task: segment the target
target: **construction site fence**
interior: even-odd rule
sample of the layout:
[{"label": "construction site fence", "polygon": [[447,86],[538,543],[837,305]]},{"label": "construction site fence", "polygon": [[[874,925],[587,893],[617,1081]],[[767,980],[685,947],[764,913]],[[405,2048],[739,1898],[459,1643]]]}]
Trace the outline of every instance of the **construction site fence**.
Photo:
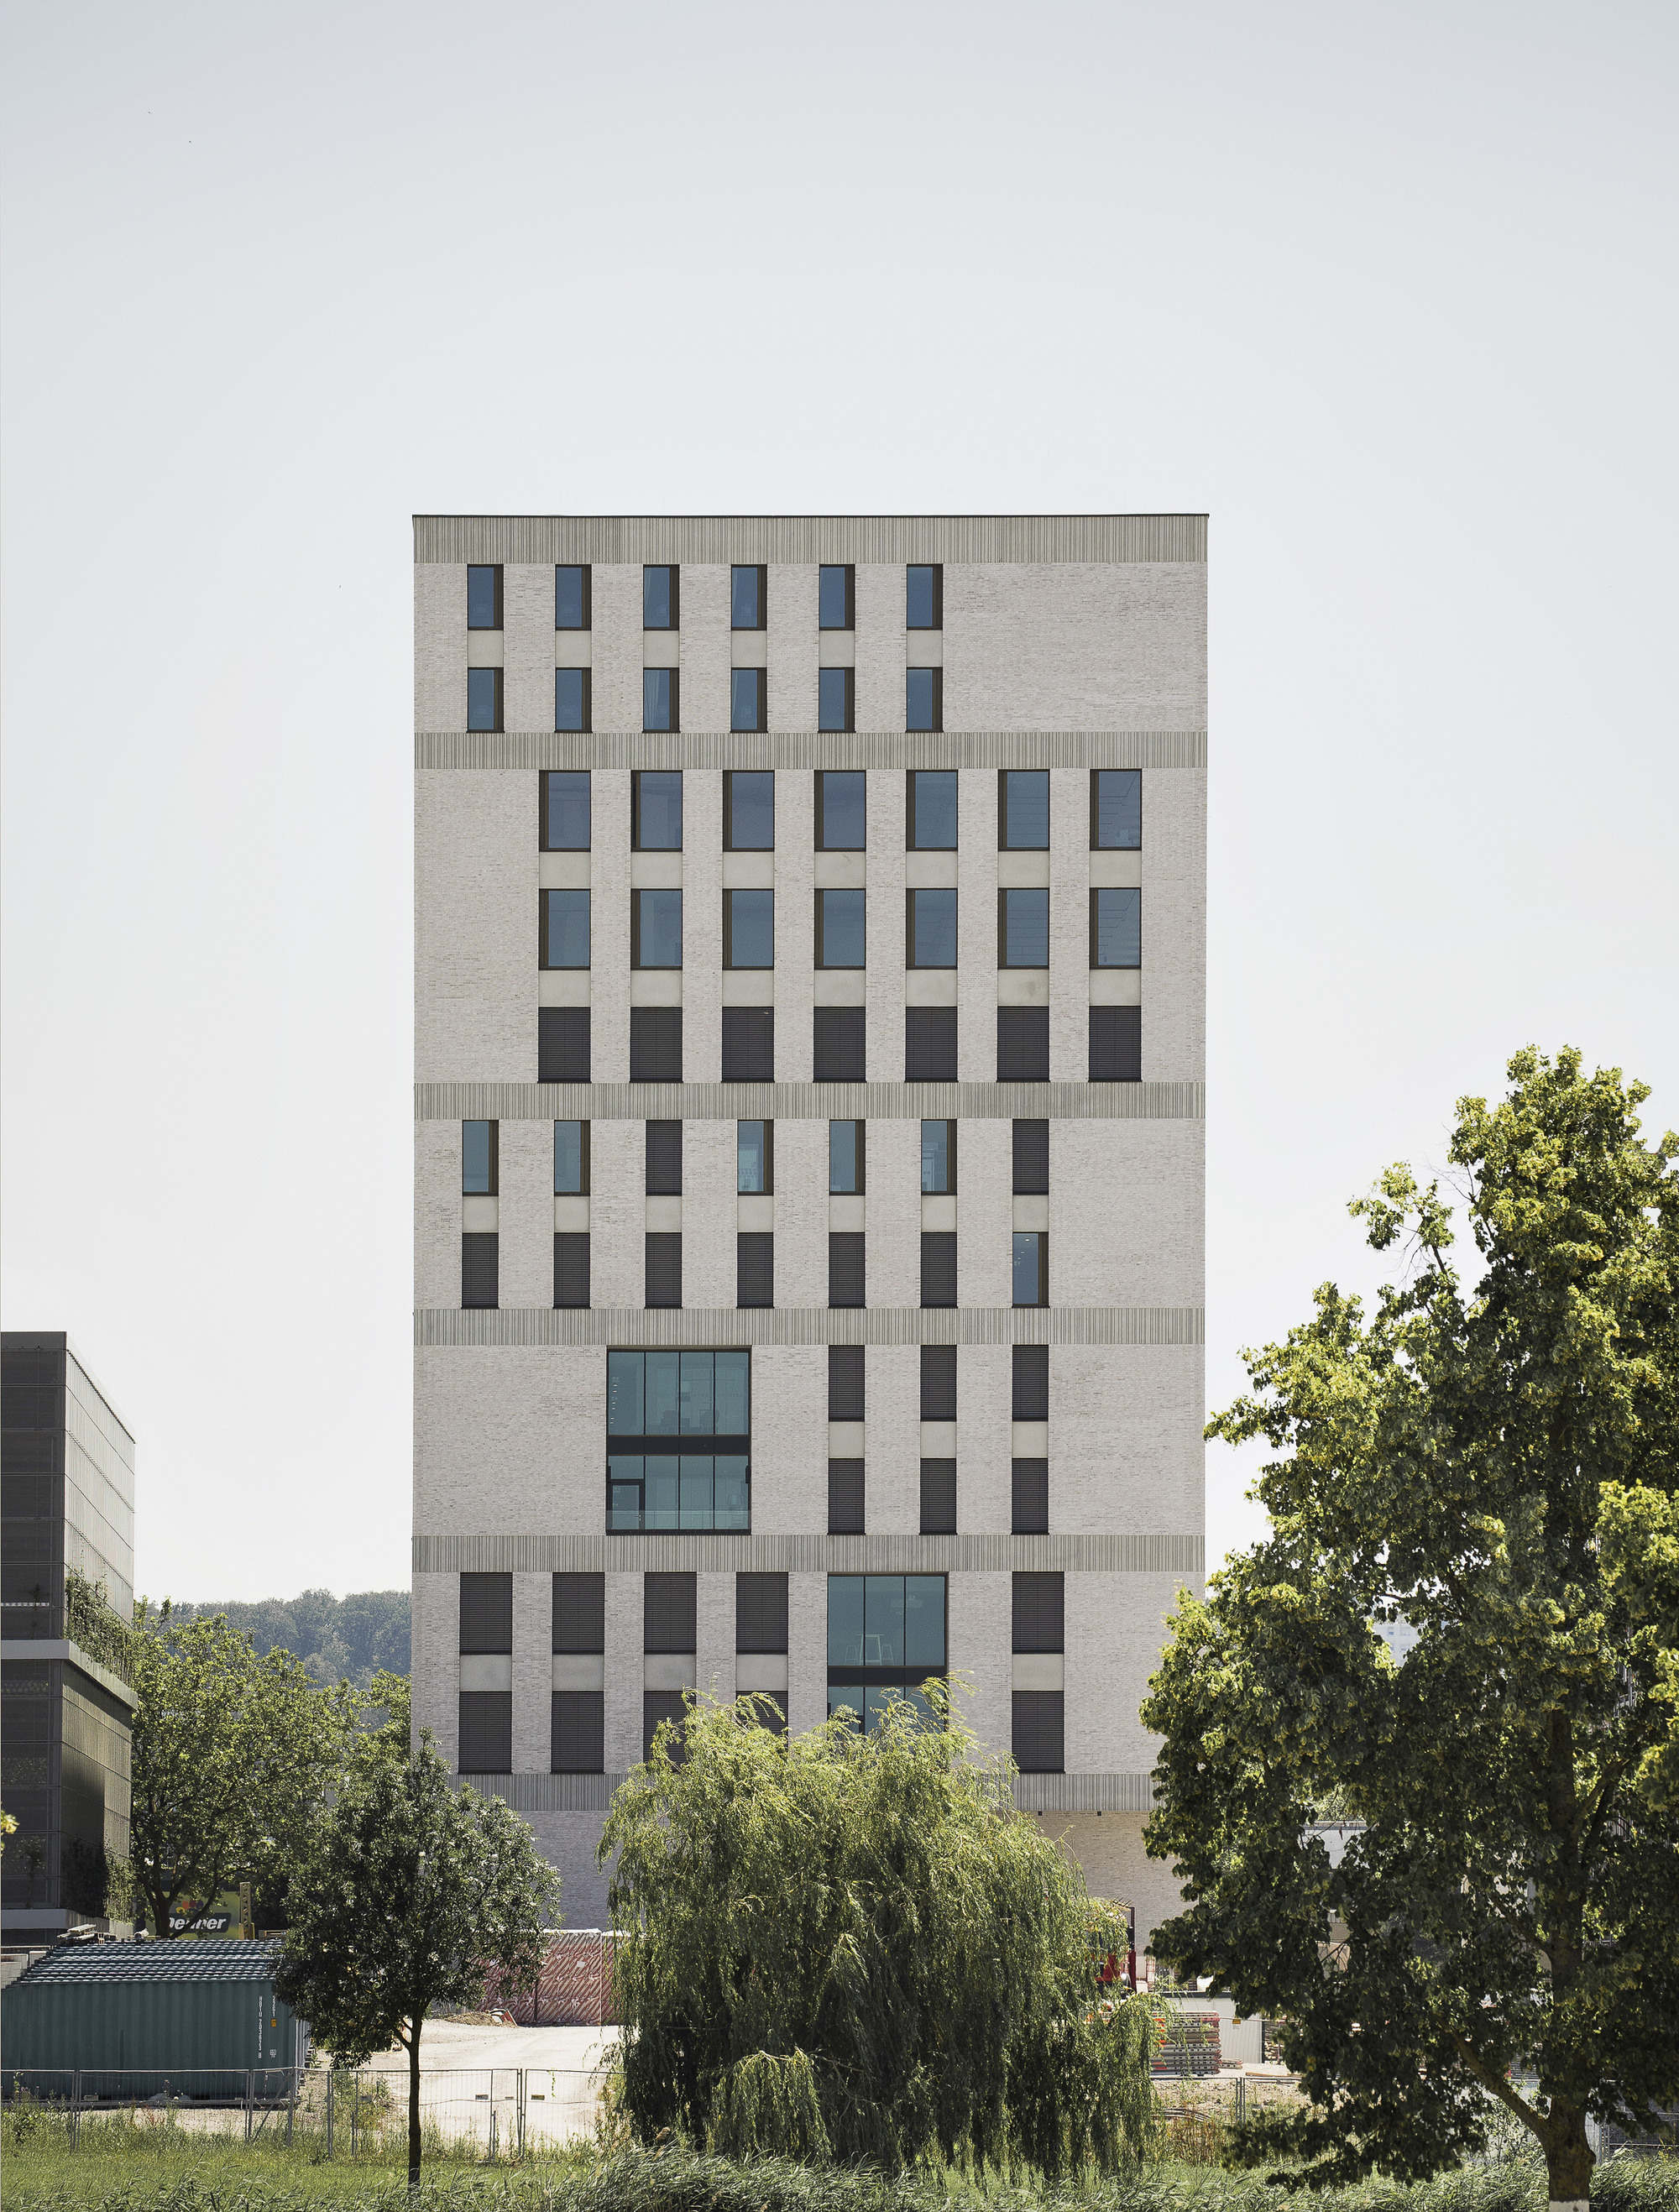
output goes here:
[{"label": "construction site fence", "polygon": [[[2,2094],[9,2113],[31,2107],[76,2145],[95,2127],[164,2129],[265,2145],[309,2143],[324,2157],[386,2162],[405,2153],[408,2140],[410,2075],[405,2064],[383,2064],[353,2069],[319,2066],[248,2069],[5,2069]],[[426,2153],[493,2158],[555,2148],[594,2135],[608,2071],[541,2068],[423,2069],[419,2072],[420,2119]]]}]

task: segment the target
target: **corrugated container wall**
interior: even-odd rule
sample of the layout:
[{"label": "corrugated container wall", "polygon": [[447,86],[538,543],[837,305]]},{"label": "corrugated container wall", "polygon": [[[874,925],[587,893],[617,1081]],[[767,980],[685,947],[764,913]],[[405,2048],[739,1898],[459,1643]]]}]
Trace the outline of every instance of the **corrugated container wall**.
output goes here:
[{"label": "corrugated container wall", "polygon": [[[225,2081],[194,2080],[192,2094],[242,2094],[246,2070],[301,2064],[307,2056],[307,2034],[267,1979],[40,1980],[27,1974],[0,1996],[6,2074],[70,2068],[102,2074],[225,2071]],[[106,2079],[97,2085],[100,2095],[121,2097],[124,2085]]]}]

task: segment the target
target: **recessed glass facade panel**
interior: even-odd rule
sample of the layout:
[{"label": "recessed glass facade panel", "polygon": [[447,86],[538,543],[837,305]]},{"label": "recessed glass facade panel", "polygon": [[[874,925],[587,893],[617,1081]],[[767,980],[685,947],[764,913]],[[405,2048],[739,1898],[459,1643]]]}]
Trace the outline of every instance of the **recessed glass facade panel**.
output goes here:
[{"label": "recessed glass facade panel", "polygon": [[587,889],[546,890],[541,894],[544,911],[543,966],[547,969],[587,969],[590,965],[590,893]]},{"label": "recessed glass facade panel", "polygon": [[775,963],[774,923],[775,891],[767,889],[725,891],[725,930],[724,963],[727,969],[771,969]]},{"label": "recessed glass facade panel", "polygon": [[590,628],[589,571],[585,566],[561,565],[556,568],[556,595],[555,623],[557,629],[585,630]]},{"label": "recessed glass facade panel", "polygon": [[735,668],[731,671],[731,728],[735,731],[757,731],[765,727],[765,670],[756,668]]},{"label": "recessed glass facade panel", "polygon": [[922,1120],[922,1190],[924,1194],[947,1194],[955,1192],[955,1124],[948,1120]]},{"label": "recessed glass facade panel", "polygon": [[544,848],[549,850],[589,850],[591,843],[591,782],[589,771],[549,771],[544,775]]},{"label": "recessed glass facade panel", "polygon": [[848,565],[822,565],[819,569],[818,603],[820,629],[848,630],[855,627],[853,606],[853,568]]},{"label": "recessed glass facade panel", "polygon": [[643,668],[643,729],[649,732],[667,732],[677,728],[676,713],[677,672],[671,669]]},{"label": "recessed glass facade panel", "polygon": [[679,617],[677,585],[678,571],[673,566],[643,566],[643,627],[649,629],[670,629],[678,627]]},{"label": "recessed glass facade panel", "polygon": [[818,850],[864,850],[866,844],[866,779],[864,771],[820,771],[818,775],[817,815],[817,841]]},{"label": "recessed glass facade panel", "polygon": [[1048,849],[1049,781],[1048,770],[1001,771],[1000,846],[1001,849]]},{"label": "recessed glass facade panel", "polygon": [[632,891],[632,966],[638,969],[679,969],[682,965],[682,891],[678,889],[648,889]]},{"label": "recessed glass facade panel", "polygon": [[1092,770],[1092,849],[1141,849],[1141,771],[1135,769]]},{"label": "recessed glass facade panel", "polygon": [[862,969],[866,964],[866,892],[861,890],[821,890],[817,892],[815,963],[820,969]]},{"label": "recessed glass facade panel", "polygon": [[554,1190],[557,1194],[584,1194],[587,1188],[587,1124],[579,1121],[557,1121],[554,1125]]},{"label": "recessed glass facade panel", "polygon": [[1043,1232],[1025,1232],[1013,1231],[1012,1304],[1018,1307],[1047,1304],[1046,1238]]},{"label": "recessed glass facade panel", "polygon": [[906,672],[905,729],[911,732],[934,732],[941,727],[941,669],[909,667]]},{"label": "recessed glass facade panel", "polygon": [[501,598],[501,569],[496,566],[468,565],[467,571],[467,627],[471,629],[499,629],[502,626]]},{"label": "recessed glass facade panel", "polygon": [[633,780],[633,841],[636,850],[680,850],[683,843],[682,774],[680,770],[651,771],[637,771]]},{"label": "recessed glass facade panel", "polygon": [[932,1710],[918,1686],[930,1676],[942,1676],[946,1667],[946,1581],[940,1576],[830,1576],[828,1579],[828,1686],[830,1714],[845,1710],[865,1732],[877,1725],[894,1702],[907,1701],[930,1721]]},{"label": "recessed glass facade panel", "polygon": [[495,1194],[496,1186],[496,1123],[484,1120],[473,1120],[462,1122],[462,1191],[464,1194]]},{"label": "recessed glass facade panel", "polygon": [[1104,887],[1092,892],[1092,966],[1099,969],[1134,969],[1141,966],[1141,889],[1135,887]]},{"label": "recessed glass facade panel", "polygon": [[942,627],[941,595],[941,570],[938,566],[910,565],[906,569],[906,627],[910,629],[937,629]]},{"label": "recessed glass facade panel", "polygon": [[907,843],[910,850],[955,850],[958,846],[958,771],[909,771]]},{"label": "recessed glass facade panel", "polygon": [[501,717],[502,670],[474,667],[467,670],[467,726],[470,731],[495,731],[500,727]]},{"label": "recessed glass facade panel", "polygon": [[768,1126],[763,1120],[738,1121],[737,1164],[737,1192],[740,1194],[763,1194],[770,1190]]},{"label": "recessed glass facade panel", "polygon": [[906,966],[916,969],[949,969],[957,966],[957,890],[953,888],[915,889],[909,891],[906,940]]},{"label": "recessed glass facade panel", "polygon": [[606,1528],[616,1531],[745,1530],[750,1528],[750,1355],[744,1352],[609,1352]]},{"label": "recessed glass facade panel", "polygon": [[1045,888],[1008,888],[1001,892],[1002,928],[1000,967],[1038,969],[1049,966],[1049,890]]},{"label": "recessed glass facade panel", "polygon": [[587,669],[557,668],[555,674],[555,730],[565,732],[586,732],[590,727],[590,703],[591,674]]},{"label": "recessed glass facade panel", "polygon": [[845,731],[851,728],[853,720],[854,671],[849,667],[821,667],[818,672],[818,729],[824,731]]},{"label": "recessed glass facade panel", "polygon": [[775,843],[775,772],[736,770],[727,773],[725,781],[725,846],[730,850],[773,850]]},{"label": "recessed glass facade panel", "polygon": [[855,1194],[863,1192],[862,1125],[855,1121],[830,1121],[830,1194]]},{"label": "recessed glass facade panel", "polygon": [[734,565],[731,573],[731,627],[736,630],[751,630],[765,627],[764,592],[764,572],[761,567]]}]

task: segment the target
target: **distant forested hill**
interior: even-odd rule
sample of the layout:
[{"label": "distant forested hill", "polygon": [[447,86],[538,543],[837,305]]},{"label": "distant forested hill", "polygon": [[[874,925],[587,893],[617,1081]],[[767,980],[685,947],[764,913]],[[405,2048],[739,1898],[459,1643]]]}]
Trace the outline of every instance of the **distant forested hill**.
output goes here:
[{"label": "distant forested hill", "polygon": [[259,1654],[281,1646],[303,1660],[318,1680],[327,1682],[346,1678],[365,1688],[376,1668],[406,1674],[410,1668],[410,1593],[406,1590],[358,1593],[337,1600],[328,1589],[311,1589],[289,1601],[273,1599],[246,1602],[174,1602],[173,1617],[185,1620],[224,1614],[234,1629],[250,1634]]}]

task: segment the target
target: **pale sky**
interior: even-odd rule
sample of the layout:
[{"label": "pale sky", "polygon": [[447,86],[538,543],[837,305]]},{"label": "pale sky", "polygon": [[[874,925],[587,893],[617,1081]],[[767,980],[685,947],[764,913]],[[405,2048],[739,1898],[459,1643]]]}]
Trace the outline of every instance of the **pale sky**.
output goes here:
[{"label": "pale sky", "polygon": [[[405,1585],[410,1538],[411,513],[1208,511],[1211,536],[1208,1402],[1240,1387],[1238,1351],[1304,1318],[1316,1282],[1378,1279],[1343,1206],[1390,1158],[1443,1162],[1454,1098],[1498,1088],[1511,1050],[1570,1042],[1652,1082],[1651,1126],[1679,1121],[1674,861],[1676,13],[1669,4],[800,6],[17,5],[5,7],[4,1322],[68,1330],[139,1440],[138,1586],[198,1600]],[[1243,1465],[1208,1448],[1209,1554],[1256,1533]]]}]

